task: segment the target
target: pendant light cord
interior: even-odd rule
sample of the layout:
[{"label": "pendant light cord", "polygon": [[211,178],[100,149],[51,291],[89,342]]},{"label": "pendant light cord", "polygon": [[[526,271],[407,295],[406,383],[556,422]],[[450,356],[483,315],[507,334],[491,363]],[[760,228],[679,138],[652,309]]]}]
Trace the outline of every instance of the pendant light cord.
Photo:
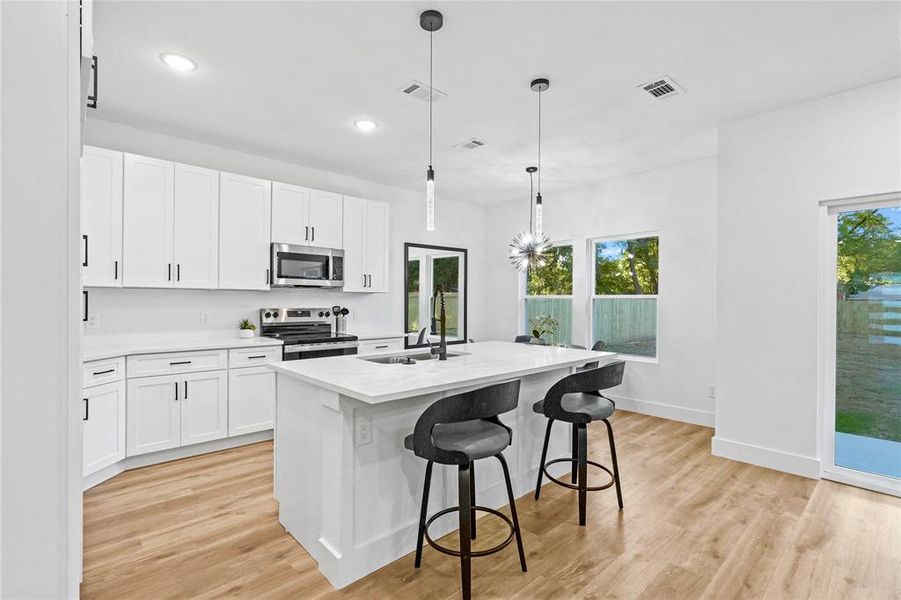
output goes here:
[{"label": "pendant light cord", "polygon": [[429,73],[429,128],[429,164],[431,169],[432,161],[432,100],[434,92],[433,87],[433,31],[430,29],[430,50]]},{"label": "pendant light cord", "polygon": [[533,175],[530,171],[529,175],[530,179],[530,215],[529,234],[533,233],[533,204],[534,200],[533,187]]},{"label": "pendant light cord", "polygon": [[539,88],[538,97],[538,187],[538,192],[540,195],[541,187],[541,96],[542,92]]}]

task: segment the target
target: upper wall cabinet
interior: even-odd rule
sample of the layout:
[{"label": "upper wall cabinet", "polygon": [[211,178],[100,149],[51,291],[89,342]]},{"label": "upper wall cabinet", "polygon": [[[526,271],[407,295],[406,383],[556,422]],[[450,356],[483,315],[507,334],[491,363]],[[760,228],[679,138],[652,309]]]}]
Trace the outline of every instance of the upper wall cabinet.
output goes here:
[{"label": "upper wall cabinet", "polygon": [[81,198],[82,264],[82,282],[83,286],[121,287],[123,190],[123,153],[87,146],[85,146],[82,159]]},{"label": "upper wall cabinet", "polygon": [[271,182],[264,180],[223,172],[220,175],[219,243],[219,287],[226,289],[269,289],[269,265]]},{"label": "upper wall cabinet", "polygon": [[176,164],[174,186],[174,260],[175,264],[174,287],[207,289],[218,287],[219,171],[180,164]]},{"label": "upper wall cabinet", "polygon": [[124,228],[123,279],[125,287],[172,287],[173,276],[174,166],[172,162],[125,153],[124,162]]},{"label": "upper wall cabinet", "polygon": [[346,196],[344,198],[343,233],[345,254],[344,277],[345,284],[343,290],[349,292],[387,292],[388,284],[389,206],[383,203]]},{"label": "upper wall cabinet", "polygon": [[273,242],[331,248],[342,248],[342,205],[342,198],[339,194],[280,183],[272,183],[272,215],[271,238]]}]

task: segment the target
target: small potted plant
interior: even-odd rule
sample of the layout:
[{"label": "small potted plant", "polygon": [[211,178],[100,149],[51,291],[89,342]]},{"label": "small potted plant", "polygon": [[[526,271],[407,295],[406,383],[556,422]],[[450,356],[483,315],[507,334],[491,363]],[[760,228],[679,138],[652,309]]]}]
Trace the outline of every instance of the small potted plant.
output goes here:
[{"label": "small potted plant", "polygon": [[255,336],[256,325],[251,322],[247,319],[243,319],[239,324],[239,338],[251,338]]},{"label": "small potted plant", "polygon": [[545,345],[548,343],[543,337],[545,335],[554,335],[558,328],[559,324],[553,317],[545,313],[533,315],[529,322],[532,328],[532,338],[531,343]]}]

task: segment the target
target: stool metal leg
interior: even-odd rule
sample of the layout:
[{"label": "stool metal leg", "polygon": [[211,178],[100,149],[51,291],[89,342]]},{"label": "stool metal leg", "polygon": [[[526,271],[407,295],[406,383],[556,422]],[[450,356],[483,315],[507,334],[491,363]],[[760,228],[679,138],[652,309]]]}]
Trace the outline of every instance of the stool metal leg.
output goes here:
[{"label": "stool metal leg", "polygon": [[572,458],[573,460],[571,464],[571,481],[574,485],[578,481],[577,477],[578,471],[577,464],[578,466],[578,425],[575,423],[572,424]]},{"label": "stool metal leg", "polygon": [[620,479],[613,432],[611,423],[606,419],[604,419],[607,428],[613,467],[613,474],[617,495],[619,509],[622,510],[624,506],[622,497]]},{"label": "stool metal leg", "polygon": [[542,482],[543,472],[548,448],[552,425],[554,421],[553,419],[548,419],[548,422],[540,461],[538,471],[538,475],[535,493],[536,502],[539,498]]},{"label": "stool metal leg", "polygon": [[526,561],[519,522],[516,509],[514,496],[507,463],[503,455],[499,454],[495,456],[501,464],[505,480],[508,496],[511,515],[514,527],[522,572],[527,572],[527,568]]},{"label": "stool metal leg", "polygon": [[587,429],[586,424],[578,424],[577,434],[578,440],[578,482],[579,522],[580,526],[586,526],[587,484]]},{"label": "stool metal leg", "polygon": [[425,525],[427,517],[427,511],[433,462],[428,460],[427,464],[424,481],[422,502],[414,565],[415,568],[419,568],[421,564],[423,541],[425,530]]},{"label": "stool metal leg", "polygon": [[458,467],[459,526],[460,546],[461,576],[462,596],[463,600],[471,600],[471,525],[472,505],[470,497],[471,475],[470,464],[463,464]]},{"label": "stool metal leg", "polygon": [[[475,462],[470,462],[470,499],[472,506],[476,506],[477,503],[476,498],[476,479],[474,466]],[[474,507],[471,512],[471,538],[475,540],[477,535],[476,528],[476,512]]]}]

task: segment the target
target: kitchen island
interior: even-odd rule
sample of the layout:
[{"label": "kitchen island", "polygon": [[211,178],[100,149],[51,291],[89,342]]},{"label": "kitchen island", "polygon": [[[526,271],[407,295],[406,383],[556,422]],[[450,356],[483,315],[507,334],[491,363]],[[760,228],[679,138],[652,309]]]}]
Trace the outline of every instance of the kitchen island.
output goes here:
[{"label": "kitchen island", "polygon": [[[321,572],[339,589],[415,549],[425,462],[403,447],[404,437],[412,432],[417,418],[431,403],[443,397],[513,379],[521,379],[520,400],[517,409],[500,417],[513,431],[512,446],[505,451],[516,497],[533,491],[547,420],[530,408],[555,382],[589,361],[609,362],[617,356],[613,353],[503,342],[450,345],[447,361],[420,360],[412,364],[388,364],[384,355],[346,356],[270,364],[277,373],[277,401],[275,435],[275,492],[281,525],[317,560]],[[508,503],[499,464],[484,460],[476,466],[478,504],[498,508]],[[436,463],[432,479],[429,514],[456,504],[456,472]],[[551,458],[570,454],[570,428],[562,424],[554,428],[547,456]],[[435,522],[429,532],[436,538],[457,528],[456,517],[447,516]],[[427,348],[403,352],[407,355],[428,355]],[[570,466],[558,464],[552,473],[568,472]]]}]

